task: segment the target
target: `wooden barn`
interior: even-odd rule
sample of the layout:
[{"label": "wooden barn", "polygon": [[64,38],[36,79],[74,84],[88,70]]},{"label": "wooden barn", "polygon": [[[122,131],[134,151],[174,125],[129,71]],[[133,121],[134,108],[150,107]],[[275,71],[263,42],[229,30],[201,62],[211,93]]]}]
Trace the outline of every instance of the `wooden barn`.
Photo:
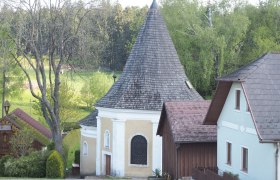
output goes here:
[{"label": "wooden barn", "polygon": [[199,167],[208,168],[216,168],[217,164],[217,151],[216,126],[210,125],[204,125],[202,124],[210,103],[209,101],[192,101],[178,102],[166,102],[164,103],[157,132],[157,135],[162,136],[163,143],[162,144],[162,157],[163,167],[162,172],[167,173],[174,179],[191,176],[193,168]]},{"label": "wooden barn", "polygon": [[10,155],[12,154],[10,144],[9,142],[11,137],[16,133],[21,130],[21,129],[26,128],[30,129],[33,135],[34,139],[32,143],[32,147],[37,150],[39,150],[49,144],[52,137],[51,131],[45,127],[26,113],[22,110],[18,108],[17,109],[13,111],[9,114],[3,117],[0,121],[0,157],[4,156],[5,155]]}]

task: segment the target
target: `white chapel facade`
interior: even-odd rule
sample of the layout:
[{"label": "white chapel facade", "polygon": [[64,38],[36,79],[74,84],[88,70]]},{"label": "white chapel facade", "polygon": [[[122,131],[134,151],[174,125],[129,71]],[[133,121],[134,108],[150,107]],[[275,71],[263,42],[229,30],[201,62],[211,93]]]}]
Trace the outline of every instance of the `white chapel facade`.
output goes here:
[{"label": "white chapel facade", "polygon": [[96,168],[93,173],[97,175],[127,176],[146,177],[152,175],[153,170],[157,169],[162,169],[162,138],[156,135],[163,102],[171,100],[202,100],[202,98],[191,85],[187,77],[181,64],[174,46],[158,7],[156,0],[154,0],[149,10],[145,21],[140,31],[126,63],[124,70],[116,83],[111,88],[108,92],[95,106],[98,111],[96,118],[96,152],[95,162],[81,156],[81,164],[91,162]]}]

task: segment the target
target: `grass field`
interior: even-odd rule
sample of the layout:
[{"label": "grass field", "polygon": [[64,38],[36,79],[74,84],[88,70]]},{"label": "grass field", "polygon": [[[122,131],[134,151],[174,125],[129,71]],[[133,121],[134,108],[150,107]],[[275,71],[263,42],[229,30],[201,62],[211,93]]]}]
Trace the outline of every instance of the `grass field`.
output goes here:
[{"label": "grass field", "polygon": [[[80,91],[85,83],[88,83],[88,79],[94,75],[94,71],[81,71],[79,72],[66,72],[63,74],[61,74],[61,80],[67,80],[74,90],[74,95],[78,100],[77,107],[70,110],[74,111],[78,115],[74,118],[67,120],[71,122],[76,122],[89,114],[91,110],[86,108],[86,104],[83,104],[80,100],[81,98]],[[10,112],[17,108],[20,108],[27,113],[44,125],[48,127],[43,117],[39,115],[37,111],[31,107],[36,103],[36,100],[31,94],[28,88],[24,88],[18,97],[14,97],[7,99],[11,102]],[[71,165],[74,159],[74,151],[80,148],[80,129],[74,130],[69,132],[65,138],[64,137],[63,143],[67,145],[69,149],[68,153],[68,157],[67,168],[71,167]],[[35,80],[35,75],[31,73],[31,77]],[[111,76],[111,73],[105,73]]]}]

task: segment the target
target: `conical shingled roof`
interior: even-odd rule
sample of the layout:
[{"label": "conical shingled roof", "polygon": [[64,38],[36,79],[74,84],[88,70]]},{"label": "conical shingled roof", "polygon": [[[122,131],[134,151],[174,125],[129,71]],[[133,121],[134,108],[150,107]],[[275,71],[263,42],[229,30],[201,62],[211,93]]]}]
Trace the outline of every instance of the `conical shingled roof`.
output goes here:
[{"label": "conical shingled roof", "polygon": [[166,26],[162,17],[160,14],[156,1],[154,0],[148,12],[146,20],[141,29],[127,61],[124,70],[119,79],[111,88],[107,94],[96,104],[96,107],[112,108],[117,109],[157,110],[157,111],[161,110],[163,102],[167,100],[201,100],[202,98],[197,92],[196,90],[187,86],[186,81],[189,81],[179,60],[176,50],[170,37]]}]

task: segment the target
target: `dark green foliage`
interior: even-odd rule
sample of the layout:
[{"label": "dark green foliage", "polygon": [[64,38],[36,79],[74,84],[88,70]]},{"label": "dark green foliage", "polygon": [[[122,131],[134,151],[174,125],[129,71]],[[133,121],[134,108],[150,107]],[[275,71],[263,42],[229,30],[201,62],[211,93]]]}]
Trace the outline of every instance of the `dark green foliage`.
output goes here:
[{"label": "dark green foliage", "polygon": [[6,155],[7,156],[3,156],[0,160],[0,177],[3,177],[5,173],[5,163],[9,160],[13,158],[12,156]]},{"label": "dark green foliage", "polygon": [[51,151],[55,149],[55,145],[53,141],[47,145],[47,150]]},{"label": "dark green foliage", "polygon": [[79,164],[80,164],[80,150],[76,150],[75,152],[74,163]]},{"label": "dark green foliage", "polygon": [[80,128],[80,124],[79,126],[78,122],[62,122],[62,125],[60,126],[63,126],[63,131],[66,132],[73,130],[78,129]]},{"label": "dark green foliage", "polygon": [[46,165],[46,177],[49,178],[64,178],[64,164],[63,160],[61,156],[58,152],[54,150],[50,155],[47,160]]},{"label": "dark green foliage", "polygon": [[17,159],[9,159],[5,164],[5,169],[4,176],[15,177],[36,177],[38,178],[45,177],[46,169],[46,161],[49,154],[49,152],[47,151],[36,151],[27,156],[24,156]]}]

